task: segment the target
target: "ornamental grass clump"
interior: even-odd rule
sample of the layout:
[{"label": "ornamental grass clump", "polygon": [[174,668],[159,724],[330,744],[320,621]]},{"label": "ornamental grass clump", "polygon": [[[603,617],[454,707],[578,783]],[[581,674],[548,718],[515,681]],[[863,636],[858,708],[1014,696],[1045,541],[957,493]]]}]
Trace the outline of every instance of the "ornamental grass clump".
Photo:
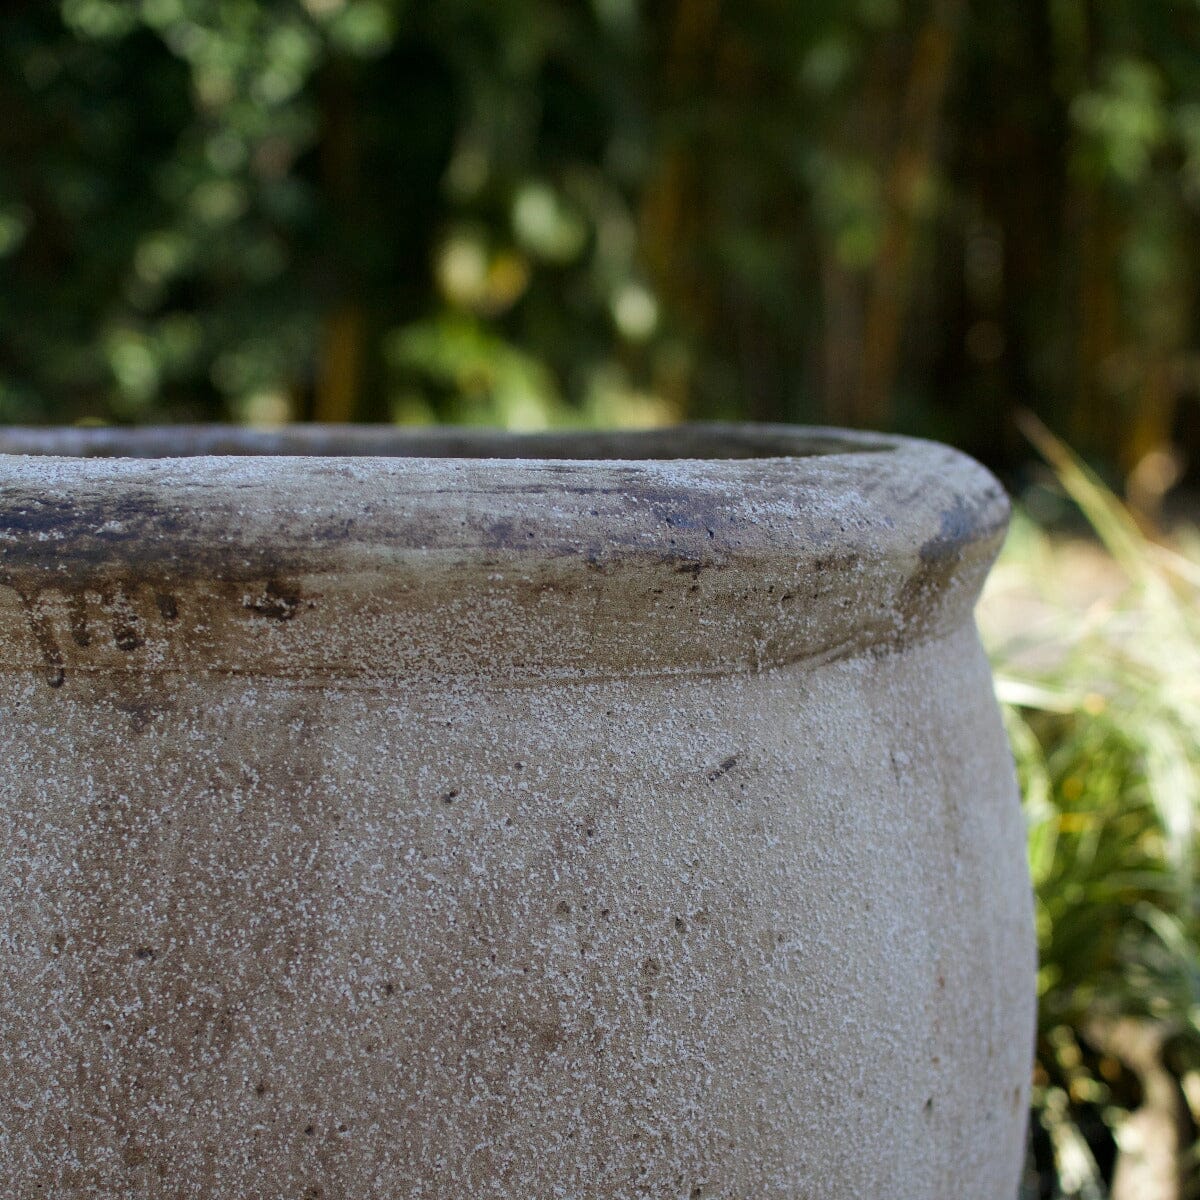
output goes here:
[{"label": "ornamental grass clump", "polygon": [[1021,1197],[1069,1200],[1179,1200],[1200,1195],[1195,1133],[1200,1120],[1200,929],[1195,889],[1197,816],[1200,806],[1200,543],[1185,534],[1166,544],[1145,534],[1124,506],[1065,447],[1038,425],[1029,433],[1098,537],[1102,550],[1065,546],[1020,515],[980,612],[1025,799],[1039,943],[1039,1014],[1029,1164]]}]

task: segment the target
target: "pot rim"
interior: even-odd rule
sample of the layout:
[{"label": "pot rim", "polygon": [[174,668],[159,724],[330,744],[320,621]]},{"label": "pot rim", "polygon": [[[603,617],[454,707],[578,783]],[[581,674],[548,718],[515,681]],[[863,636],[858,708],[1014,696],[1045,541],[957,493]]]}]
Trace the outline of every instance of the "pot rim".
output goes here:
[{"label": "pot rim", "polygon": [[51,681],[81,672],[208,671],[254,675],[379,677],[428,672],[539,678],[668,672],[726,672],[886,651],[955,629],[967,619],[1007,525],[1008,501],[990,473],[956,450],[916,439],[814,427],[712,423],[645,431],[514,434],[458,429],[408,430],[387,426],[292,426],[276,432],[217,426],[0,430],[0,627],[0,669],[41,669]]}]

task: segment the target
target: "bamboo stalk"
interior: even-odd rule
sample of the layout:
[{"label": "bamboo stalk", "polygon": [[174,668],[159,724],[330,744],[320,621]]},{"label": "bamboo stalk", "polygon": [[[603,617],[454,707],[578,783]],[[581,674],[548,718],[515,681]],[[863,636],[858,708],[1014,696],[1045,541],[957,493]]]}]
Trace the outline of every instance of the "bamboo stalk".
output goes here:
[{"label": "bamboo stalk", "polygon": [[873,268],[866,301],[861,385],[850,416],[859,425],[881,427],[890,424],[901,337],[911,283],[911,268],[921,216],[921,195],[930,174],[964,3],[960,0],[935,0],[916,42],[901,117],[897,146],[885,186],[886,213],[881,248]]}]

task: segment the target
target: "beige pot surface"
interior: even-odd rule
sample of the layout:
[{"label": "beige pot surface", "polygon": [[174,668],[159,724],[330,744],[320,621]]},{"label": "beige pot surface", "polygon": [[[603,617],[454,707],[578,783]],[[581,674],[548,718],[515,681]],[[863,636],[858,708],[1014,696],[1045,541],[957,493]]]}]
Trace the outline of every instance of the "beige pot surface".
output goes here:
[{"label": "beige pot surface", "polygon": [[320,1200],[1012,1200],[1022,1157],[1034,1014],[1034,940],[1020,806],[972,609],[1007,522],[997,483],[970,459],[930,443],[821,430],[714,426],[641,434],[526,437],[381,429],[0,432],[0,1120],[4,1197]]}]

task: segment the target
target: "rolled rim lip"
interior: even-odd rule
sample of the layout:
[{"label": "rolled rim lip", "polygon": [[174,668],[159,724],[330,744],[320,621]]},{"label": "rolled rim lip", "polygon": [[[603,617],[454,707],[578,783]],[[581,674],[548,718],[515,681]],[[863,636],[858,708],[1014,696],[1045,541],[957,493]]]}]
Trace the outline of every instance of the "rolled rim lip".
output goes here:
[{"label": "rolled rim lip", "polygon": [[[129,427],[0,427],[0,583],[8,568],[62,554],[57,570],[67,570],[73,549],[80,563],[126,552],[144,563],[153,543],[173,554],[191,543],[225,542],[231,559],[251,540],[262,546],[273,538],[301,549],[306,533],[300,506],[344,523],[360,549],[374,542],[390,561],[445,549],[458,557],[473,550],[489,562],[496,552],[561,559],[577,549],[612,554],[713,558],[718,545],[678,546],[706,520],[727,515],[742,526],[730,544],[742,559],[776,559],[855,539],[854,526],[873,525],[878,555],[948,559],[996,542],[1009,520],[1008,498],[989,472],[964,454],[937,442],[830,427],[711,422],[629,431],[570,430],[523,433],[476,428],[297,424],[269,430],[221,424]],[[506,539],[485,497],[491,491],[514,499],[508,515],[535,523],[525,538]],[[249,495],[269,521],[245,532],[222,532],[218,523]],[[447,528],[446,507],[457,507],[477,538]],[[338,567],[329,529],[320,540],[332,571]]]},{"label": "rolled rim lip", "polygon": [[[269,432],[222,426],[144,427],[140,429],[0,429],[0,578],[66,663],[134,669],[139,663],[220,662],[220,669],[272,673],[290,658],[298,672],[374,670],[404,630],[411,661],[436,660],[474,671],[482,660],[461,650],[484,636],[490,661],[518,672],[578,672],[608,662],[615,670],[746,669],[906,643],[958,627],[969,615],[1007,524],[1008,500],[992,476],[969,457],[935,442],[825,428],[715,423],[636,432],[513,434],[460,429],[406,430],[382,426],[296,426]],[[117,653],[134,638],[104,634],[72,648],[71,605],[91,613],[117,606],[133,611],[147,649]],[[159,598],[198,614],[200,598],[224,622],[221,645],[193,652],[181,638],[182,620],[159,627]]]}]

